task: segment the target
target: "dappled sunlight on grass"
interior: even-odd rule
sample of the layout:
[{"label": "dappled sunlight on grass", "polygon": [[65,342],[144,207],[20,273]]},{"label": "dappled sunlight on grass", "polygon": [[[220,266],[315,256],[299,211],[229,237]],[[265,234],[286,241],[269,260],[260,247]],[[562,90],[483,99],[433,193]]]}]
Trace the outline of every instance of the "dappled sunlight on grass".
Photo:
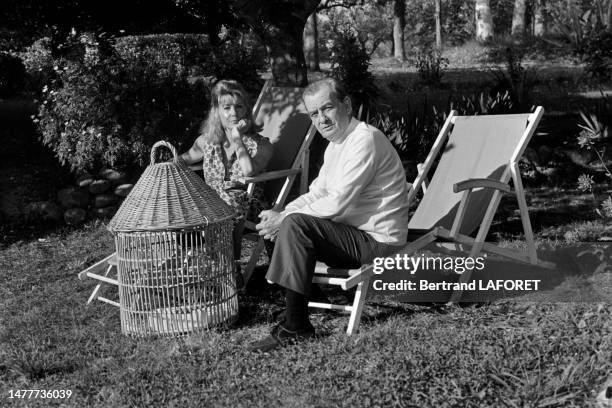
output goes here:
[{"label": "dappled sunlight on grass", "polygon": [[[465,407],[498,406],[504,401],[508,406],[586,406],[612,368],[611,306],[600,304],[498,302],[480,307],[414,305],[381,300],[367,303],[360,333],[350,338],[344,333],[348,317],[334,312],[313,313],[312,320],[321,338],[269,354],[255,354],[244,350],[250,342],[265,335],[283,305],[282,291],[263,283],[265,265],[259,266],[246,294],[241,295],[241,318],[235,325],[177,339],[129,339],[121,334],[118,309],[101,303],[84,306],[94,283],[75,278],[78,271],[113,251],[112,237],[98,221],[77,230],[64,230],[36,239],[14,243],[2,249],[0,284],[0,394],[7,395],[8,389],[65,388],[75,393],[65,406],[272,406],[362,406],[402,404],[426,407],[460,406]],[[530,192],[530,201],[535,211],[547,205],[547,194]],[[47,400],[24,400],[16,402],[30,406],[46,406]],[[568,197],[558,196],[571,209],[576,195],[568,192]],[[507,239],[506,246],[521,245],[519,240]],[[343,295],[332,291],[325,294],[339,299]]]}]

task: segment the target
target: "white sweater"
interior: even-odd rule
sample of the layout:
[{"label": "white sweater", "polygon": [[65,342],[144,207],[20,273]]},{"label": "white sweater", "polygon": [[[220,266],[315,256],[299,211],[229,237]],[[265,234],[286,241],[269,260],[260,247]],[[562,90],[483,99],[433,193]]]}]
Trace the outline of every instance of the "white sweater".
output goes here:
[{"label": "white sweater", "polygon": [[327,219],[353,226],[370,234],[376,241],[391,244],[404,244],[407,238],[408,213],[407,188],[404,170],[398,155],[388,139],[377,129],[353,118],[348,128],[348,133],[344,139],[336,142],[330,142],[324,153],[324,162],[317,177],[311,184],[308,192],[287,205],[284,214],[301,213]]}]

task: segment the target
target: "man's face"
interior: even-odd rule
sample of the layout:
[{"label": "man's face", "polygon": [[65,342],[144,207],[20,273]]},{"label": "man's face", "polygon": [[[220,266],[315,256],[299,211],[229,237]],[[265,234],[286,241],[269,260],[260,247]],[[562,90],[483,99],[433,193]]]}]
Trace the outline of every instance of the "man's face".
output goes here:
[{"label": "man's face", "polygon": [[304,103],[308,113],[313,123],[321,135],[326,139],[333,142],[343,136],[350,123],[351,117],[351,112],[350,101],[347,97],[344,102],[339,101],[334,95],[330,95],[330,88],[322,88],[314,94],[304,96]]}]

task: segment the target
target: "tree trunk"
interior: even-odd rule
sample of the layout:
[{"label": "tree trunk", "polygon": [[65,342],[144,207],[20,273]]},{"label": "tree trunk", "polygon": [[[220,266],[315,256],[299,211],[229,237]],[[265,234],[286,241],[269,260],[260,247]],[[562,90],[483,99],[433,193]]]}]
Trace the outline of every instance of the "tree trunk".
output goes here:
[{"label": "tree trunk", "polygon": [[476,0],[475,10],[476,22],[476,40],[483,42],[493,39],[494,35],[494,29],[489,0]]},{"label": "tree trunk", "polygon": [[270,59],[272,75],[276,85],[283,86],[306,86],[308,82],[307,75],[307,67],[303,49],[303,26],[297,26],[296,32],[291,33],[286,31],[276,30],[269,29],[266,47]]},{"label": "tree trunk", "polygon": [[394,22],[393,31],[394,53],[395,58],[401,61],[405,61],[406,57],[405,54],[404,39],[405,17],[405,0],[394,0]]},{"label": "tree trunk", "polygon": [[275,83],[279,85],[296,86],[304,86],[308,84],[306,62],[304,54],[304,43],[303,38],[305,25],[309,17],[316,9],[321,0],[267,0],[263,2],[248,0],[237,1],[237,9],[242,10],[241,17],[260,37],[266,46],[271,64],[271,69]]},{"label": "tree trunk", "polygon": [[542,37],[547,35],[547,19],[546,4],[546,0],[534,0],[534,37]]},{"label": "tree trunk", "polygon": [[525,32],[525,24],[526,4],[526,0],[515,0],[514,7],[512,22],[511,33],[512,36],[523,36]]},{"label": "tree trunk", "polygon": [[320,71],[319,59],[318,38],[317,15],[315,11],[308,19],[305,26],[303,39],[304,43],[304,52],[308,68],[314,71]]},{"label": "tree trunk", "polygon": [[435,0],[435,21],[436,43],[436,47],[441,50],[442,44],[441,30],[440,11],[440,0]]},{"label": "tree trunk", "polygon": [[608,6],[607,9],[607,19],[606,23],[608,31],[612,32],[612,0],[609,0]]}]

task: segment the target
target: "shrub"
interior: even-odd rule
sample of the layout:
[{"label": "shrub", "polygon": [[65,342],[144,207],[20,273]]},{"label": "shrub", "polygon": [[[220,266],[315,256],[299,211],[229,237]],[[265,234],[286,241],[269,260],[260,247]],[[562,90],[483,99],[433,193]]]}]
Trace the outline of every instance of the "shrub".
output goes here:
[{"label": "shrub", "polygon": [[204,63],[213,51],[206,35],[188,34],[155,34],[157,35],[129,36],[117,38],[114,48],[121,57],[127,61],[135,62],[140,59],[146,60],[159,67],[164,67],[168,69],[172,68],[179,72],[184,70],[192,74],[196,67]]},{"label": "shrub", "polygon": [[[459,45],[475,37],[475,28],[473,23],[474,19],[474,8],[471,3],[459,0],[451,0],[447,2],[442,2],[442,31],[445,36],[444,41],[452,45]],[[432,28],[431,32],[435,32]]]},{"label": "shrub", "polygon": [[369,70],[370,61],[370,57],[366,51],[357,40],[354,34],[346,30],[335,35],[334,39],[331,43],[331,75],[341,81],[345,86],[352,99],[353,107],[361,110],[365,112],[369,111],[376,102],[379,92],[373,82],[374,78],[372,74]]},{"label": "shrub", "polygon": [[[170,70],[193,77],[203,76],[212,79],[230,78],[239,81],[251,92],[258,93],[261,88],[260,72],[266,68],[265,49],[253,37],[247,34],[240,37],[227,37],[219,47],[213,47],[205,34],[157,34],[141,36],[128,36],[108,39],[110,45],[122,59],[132,64],[143,63],[152,64],[164,71]],[[21,54],[30,78],[32,90],[38,92],[56,76],[53,68],[56,64],[51,55],[50,39],[43,38],[36,41]],[[101,39],[90,33],[86,33],[74,38],[69,38],[63,48],[71,48],[78,49],[72,54],[77,54],[75,59],[98,59]]]},{"label": "shrub", "polygon": [[[602,172],[608,180],[612,180],[612,172],[610,169],[610,162],[606,156],[606,151],[610,146],[610,136],[609,113],[612,108],[612,102],[604,97],[604,105],[607,109],[607,113],[604,118],[600,118],[596,113],[591,113],[581,112],[582,123],[578,125],[583,129],[577,137],[577,142],[580,148],[593,152],[597,159],[597,165],[590,164],[594,171]],[[595,180],[592,175],[585,174],[581,174],[578,179],[578,189],[582,191],[589,191],[593,193],[593,199],[595,200],[594,187]],[[595,210],[597,214],[603,217],[612,218],[612,196],[609,195],[601,204],[601,208],[597,208],[600,204],[595,202]]]},{"label": "shrub", "polygon": [[115,47],[120,56],[125,59],[134,61],[144,59],[152,62],[161,67],[171,68],[179,72],[185,71],[189,76],[207,76],[216,79],[234,79],[240,82],[248,91],[257,92],[261,89],[261,81],[258,73],[266,68],[265,48],[252,36],[247,33],[239,38],[235,36],[227,36],[218,48],[211,45],[206,35],[196,34],[159,34],[144,36],[134,36],[118,38]]},{"label": "shrub", "polygon": [[537,80],[537,75],[535,70],[525,68],[522,64],[524,52],[520,47],[511,44],[503,47],[503,53],[505,57],[505,69],[497,69],[492,72],[494,83],[491,94],[494,95],[507,93],[512,103],[513,110],[519,112],[528,110],[532,104],[532,89]]},{"label": "shrub", "polygon": [[0,26],[0,52],[17,52],[24,49],[32,40],[30,35],[24,31],[18,30],[11,30]]},{"label": "shrub", "polygon": [[[441,29],[443,33],[443,39],[447,44],[458,45],[469,39],[474,37],[474,7],[473,2],[468,2],[460,0],[449,0],[441,2]],[[415,45],[419,45],[430,44],[435,38],[435,22],[434,15],[435,9],[433,1],[408,1],[406,4],[406,23],[407,29],[411,31],[407,37],[407,41]]]},{"label": "shrub", "polygon": [[391,141],[403,161],[412,161],[423,162],[447,117],[447,111],[456,110],[461,115],[500,114],[507,113],[513,109],[508,94],[499,94],[494,97],[485,92],[480,93],[468,96],[463,96],[456,101],[450,97],[444,108],[429,104],[427,100],[415,107],[409,104],[405,111],[399,112],[391,109],[374,113],[367,119],[369,123],[381,130]]},{"label": "shrub", "polygon": [[427,155],[430,145],[434,141],[446,118],[446,113],[424,103],[423,108],[413,109],[410,105],[406,111],[400,112],[389,110],[376,113],[370,118],[369,122],[374,126],[381,130],[390,140],[398,152],[402,160],[407,161],[423,161]]},{"label": "shrub", "polygon": [[251,94],[258,95],[261,89],[262,83],[259,73],[267,68],[266,50],[263,46],[254,36],[248,34],[239,39],[232,39],[224,42],[218,48],[213,50],[212,54],[199,64],[201,74],[207,75],[211,75],[218,79],[234,79],[240,82]]},{"label": "shrub", "polygon": [[25,85],[26,72],[21,60],[17,57],[7,53],[0,53],[0,98],[7,98],[16,96],[24,91]]},{"label": "shrub", "polygon": [[196,130],[205,113],[208,93],[201,81],[191,85],[185,73],[144,59],[125,60],[116,54],[94,61],[66,62],[57,69],[58,81],[45,91],[45,99],[39,110],[38,125],[42,135],[43,143],[51,147],[60,161],[75,170],[90,170],[105,166],[118,166],[132,164],[144,165],[148,162],[149,148],[154,142],[162,139],[170,141],[179,149],[186,149],[194,139]]},{"label": "shrub", "polygon": [[456,110],[459,115],[471,115],[494,114],[506,114],[514,111],[514,105],[508,92],[498,93],[493,96],[486,92],[481,92],[477,94],[467,95],[462,95],[460,99],[452,101],[449,101],[447,111]]},{"label": "shrub", "polygon": [[248,90],[260,89],[257,70],[263,66],[264,60],[257,51],[256,44],[229,38],[218,48],[211,47],[204,35],[164,35],[118,38],[115,42],[89,36],[80,36],[81,48],[70,60],[48,60],[44,45],[29,51],[30,65],[34,71],[38,66],[51,71],[37,119],[43,142],[54,150],[60,161],[75,170],[96,169],[101,166],[118,166],[128,164],[145,165],[148,160],[149,148],[155,141],[163,139],[172,142],[180,150],[186,149],[194,140],[196,131],[208,108],[208,91],[202,79],[233,78],[244,83]]},{"label": "shrub", "polygon": [[582,58],[586,65],[585,69],[590,75],[599,80],[609,80],[612,76],[612,33],[604,29],[598,30],[585,41],[579,51]]},{"label": "shrub", "polygon": [[431,46],[429,47],[418,49],[415,59],[415,65],[418,71],[419,77],[423,84],[435,86],[440,85],[443,75],[443,70],[449,65],[449,59],[442,57],[441,51]]},{"label": "shrub", "polygon": [[36,95],[40,94],[44,86],[48,84],[56,76],[53,68],[54,63],[51,51],[51,38],[44,37],[37,40],[24,50],[20,55],[27,73],[28,89]]}]

